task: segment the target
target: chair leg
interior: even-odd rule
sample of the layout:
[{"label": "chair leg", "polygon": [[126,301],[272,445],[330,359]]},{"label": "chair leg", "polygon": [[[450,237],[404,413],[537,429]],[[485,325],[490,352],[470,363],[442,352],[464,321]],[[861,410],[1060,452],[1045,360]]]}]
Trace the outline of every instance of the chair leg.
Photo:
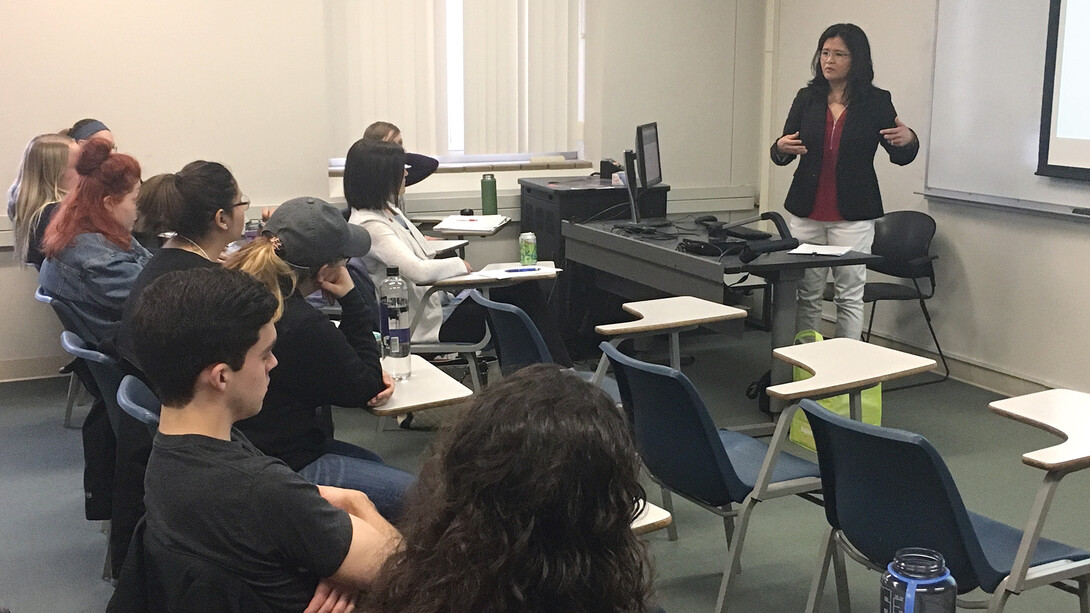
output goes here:
[{"label": "chair leg", "polygon": [[1090,613],[1090,586],[1090,577],[1084,576],[1076,578],[1080,608],[1080,613]]},{"label": "chair leg", "polygon": [[862,339],[865,342],[870,342],[871,334],[872,327],[876,309],[877,301],[871,303],[871,311],[869,317],[867,330],[866,334],[866,338]]},{"label": "chair leg", "polygon": [[81,384],[76,373],[72,371],[70,378],[66,400],[65,413],[63,425],[64,428],[73,429],[71,422],[73,407],[77,398],[80,394]]},{"label": "chair leg", "polygon": [[988,613],[1001,613],[1005,608],[1006,603],[1011,594],[1006,588],[1006,580],[1003,580],[996,589],[989,600],[987,609]]},{"label": "chair leg", "polygon": [[660,486],[661,496],[662,496],[663,508],[675,519],[667,526],[668,540],[675,541],[678,539],[676,523],[677,524],[672,503],[672,497],[669,491],[664,487]]},{"label": "chair leg", "polygon": [[465,357],[470,372],[471,382],[474,392],[479,393],[483,390],[479,369],[479,364],[475,352],[461,354]]},{"label": "chair leg", "polygon": [[729,556],[724,571],[717,600],[716,611],[722,613],[726,612],[726,597],[732,581],[735,575],[740,574],[741,570],[740,558],[748,525],[753,509],[758,501],[748,496],[743,503],[739,515],[739,520],[737,530],[737,537],[734,542],[729,548],[728,552]]},{"label": "chair leg", "polygon": [[830,563],[833,557],[833,551],[836,546],[834,542],[833,527],[827,526],[819,552],[817,570],[813,578],[805,612],[810,613],[817,613],[820,608],[820,603]]},{"label": "chair leg", "polygon": [[832,559],[835,583],[837,591],[839,613],[850,613],[851,609],[851,605],[849,589],[846,572],[844,554],[840,547],[834,543],[832,554]]},{"label": "chair leg", "polygon": [[931,335],[944,368],[944,374],[937,382],[945,381],[949,378],[950,370],[945,356],[938,341],[936,333],[934,329],[931,317],[925,303],[924,299],[920,298],[919,302]]},{"label": "chair leg", "polygon": [[670,332],[669,338],[670,344],[670,363],[672,368],[681,372],[680,340],[679,339],[679,331]]},{"label": "chair leg", "polygon": [[[600,358],[598,365],[590,382],[593,386],[599,386],[606,375],[609,365],[608,357],[603,353]],[[628,337],[617,337],[609,341],[611,346],[615,348],[619,346],[622,341],[627,340]]]},{"label": "chair leg", "polygon": [[733,537],[735,530],[734,518],[730,515],[724,516],[724,524],[725,538],[728,550],[733,547]]}]

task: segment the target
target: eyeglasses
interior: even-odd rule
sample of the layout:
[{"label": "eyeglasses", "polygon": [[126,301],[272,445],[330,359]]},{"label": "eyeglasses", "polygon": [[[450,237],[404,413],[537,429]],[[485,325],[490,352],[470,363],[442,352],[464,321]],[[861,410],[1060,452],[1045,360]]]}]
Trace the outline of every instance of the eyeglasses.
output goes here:
[{"label": "eyeglasses", "polygon": [[232,205],[234,207],[242,207],[245,212],[250,207],[251,201],[244,197],[241,201]]},{"label": "eyeglasses", "polygon": [[851,57],[851,52],[836,51],[822,50],[820,53],[820,57],[823,62],[831,58],[838,62]]}]

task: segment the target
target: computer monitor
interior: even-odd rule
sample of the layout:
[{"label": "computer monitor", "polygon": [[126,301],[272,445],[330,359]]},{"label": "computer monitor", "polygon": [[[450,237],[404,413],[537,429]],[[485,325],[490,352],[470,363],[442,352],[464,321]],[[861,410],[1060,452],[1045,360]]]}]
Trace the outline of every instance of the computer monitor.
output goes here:
[{"label": "computer monitor", "polygon": [[639,162],[639,181],[641,189],[646,190],[662,182],[657,126],[657,122],[637,126],[636,139],[636,151]]}]

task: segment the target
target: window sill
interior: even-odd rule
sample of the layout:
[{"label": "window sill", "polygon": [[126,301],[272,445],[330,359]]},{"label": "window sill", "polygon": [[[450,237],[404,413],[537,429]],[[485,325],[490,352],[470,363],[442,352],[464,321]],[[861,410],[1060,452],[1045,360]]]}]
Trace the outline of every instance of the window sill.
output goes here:
[{"label": "window sill", "polygon": [[[440,174],[456,173],[501,172],[534,170],[575,169],[592,168],[593,164],[589,161],[583,160],[570,160],[566,159],[554,161],[509,161],[487,162],[441,163],[436,172]],[[343,158],[339,159],[331,159],[328,171],[328,177],[343,177],[344,171]]]}]

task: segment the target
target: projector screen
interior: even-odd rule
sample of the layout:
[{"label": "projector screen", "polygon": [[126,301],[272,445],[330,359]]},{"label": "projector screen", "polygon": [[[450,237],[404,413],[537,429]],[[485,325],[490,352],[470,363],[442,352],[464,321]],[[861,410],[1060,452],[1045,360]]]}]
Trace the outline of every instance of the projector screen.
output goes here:
[{"label": "projector screen", "polygon": [[1046,176],[1090,181],[1090,80],[1090,0],[1051,0],[1045,67],[1038,165],[1036,174]]}]

